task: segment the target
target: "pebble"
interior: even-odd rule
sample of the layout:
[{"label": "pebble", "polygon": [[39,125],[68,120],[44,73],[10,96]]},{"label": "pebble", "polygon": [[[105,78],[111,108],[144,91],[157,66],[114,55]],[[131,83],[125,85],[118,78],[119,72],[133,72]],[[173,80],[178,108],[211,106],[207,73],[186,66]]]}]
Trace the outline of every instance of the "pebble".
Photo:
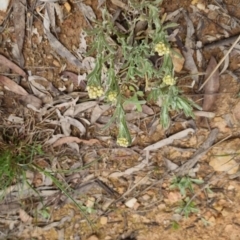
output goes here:
[{"label": "pebble", "polygon": [[90,208],[92,208],[94,206],[95,202],[95,198],[93,197],[89,197],[87,200],[86,206]]},{"label": "pebble", "polygon": [[146,201],[150,199],[150,196],[146,194],[142,196],[142,198],[145,202]]},{"label": "pebble", "polygon": [[60,67],[60,63],[56,60],[52,60],[54,61],[52,62],[55,67]]},{"label": "pebble", "polygon": [[67,2],[65,2],[64,5],[64,7],[68,13],[71,11],[71,5]]},{"label": "pebble", "polygon": [[102,225],[106,225],[108,221],[108,218],[104,216],[103,215],[100,219],[100,224]]},{"label": "pebble", "polygon": [[235,189],[236,188],[232,185],[229,185],[227,189],[228,190],[230,191]]},{"label": "pebble", "polygon": [[133,208],[135,204],[137,201],[137,199],[135,198],[133,198],[125,202],[125,205],[130,208]]},{"label": "pebble", "polygon": [[216,220],[215,217],[211,216],[208,220],[209,223],[210,221],[211,225],[215,225],[216,224]]},{"label": "pebble", "polygon": [[91,236],[86,240],[99,240],[99,238],[95,235],[93,235]]}]

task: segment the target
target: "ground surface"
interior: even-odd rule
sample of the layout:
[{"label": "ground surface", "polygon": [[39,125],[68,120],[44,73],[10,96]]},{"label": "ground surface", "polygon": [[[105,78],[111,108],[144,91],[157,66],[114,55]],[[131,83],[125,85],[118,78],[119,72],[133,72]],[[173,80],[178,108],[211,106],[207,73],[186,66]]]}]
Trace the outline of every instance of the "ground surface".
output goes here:
[{"label": "ground surface", "polygon": [[[82,76],[84,72],[59,55],[53,47],[44,33],[43,17],[46,7],[34,6],[37,1],[28,1],[28,16],[33,16],[32,36],[27,28],[22,52],[25,60],[23,65],[19,56],[14,53],[15,46],[19,41],[13,12],[7,17],[7,13],[1,12],[2,27],[0,52],[8,59],[16,63],[30,75],[36,76],[45,88],[40,90],[43,104],[51,104],[42,113],[29,109],[26,102],[17,97],[13,86],[8,85],[8,90],[2,86],[1,103],[1,123],[2,143],[6,134],[11,134],[29,143],[35,139],[43,144],[48,154],[35,160],[39,166],[57,172],[57,178],[71,185],[75,191],[70,193],[74,200],[93,210],[90,214],[85,209],[82,213],[72,202],[59,191],[49,179],[36,171],[29,178],[42,197],[43,206],[37,194],[24,192],[22,184],[17,190],[8,189],[0,205],[0,239],[121,239],[153,240],[221,239],[240,240],[240,189],[238,173],[240,146],[240,115],[239,82],[240,46],[236,45],[220,68],[219,72],[225,67],[219,78],[220,87],[214,96],[209,112],[214,113],[214,117],[210,118],[196,116],[195,120],[185,118],[181,116],[174,118],[169,130],[163,130],[157,121],[156,106],[145,105],[143,115],[128,111],[128,118],[134,138],[132,147],[122,148],[116,145],[116,125],[102,131],[103,127],[112,111],[99,101],[91,101],[93,105],[81,110],[76,118],[82,122],[84,135],[78,128],[71,127],[71,136],[81,139],[74,143],[67,138],[64,143],[56,144],[56,140],[45,146],[47,140],[51,140],[53,135],[62,134],[60,116],[56,112],[54,106],[63,112],[76,106],[73,100],[79,97],[79,107],[84,107],[83,103],[87,101],[87,94],[85,88],[78,85],[75,78],[61,79],[62,72],[66,70]],[[181,8],[189,13],[195,32],[191,37],[194,42],[201,41],[204,46],[219,39],[229,38],[240,33],[240,1],[163,1],[162,11],[169,14]],[[203,184],[194,186],[193,194],[189,193],[196,205],[197,213],[192,213],[186,218],[175,212],[182,198],[179,189],[170,189],[173,172],[165,159],[180,166],[192,159],[194,152],[200,149],[206,141],[211,131],[216,128],[220,131],[214,136],[214,147],[209,146],[194,165],[195,178],[204,180]],[[55,29],[50,29],[57,38],[68,50],[76,55],[76,49],[79,49],[81,31],[90,27],[76,3],[70,0],[61,2],[60,7],[63,12],[63,21],[57,19]],[[203,58],[197,65],[199,72],[205,72],[212,55],[218,63],[233,43],[202,50]],[[183,138],[148,153],[142,149],[189,128],[193,132]],[[29,87],[26,81],[19,81],[21,73],[10,71],[6,62],[2,60],[0,68],[1,75],[10,77],[30,93]],[[186,37],[188,26],[183,15],[179,12],[174,19],[179,25],[179,36],[183,43]],[[92,8],[100,21],[101,13],[97,6],[100,2],[88,0],[83,2]],[[187,87],[186,94],[201,102],[203,94]],[[189,75],[189,69],[183,68],[178,75],[184,76]],[[11,121],[9,116],[20,117],[24,122]],[[205,79],[200,76],[199,88]],[[61,170],[80,169],[66,173]],[[184,86],[193,80],[180,82]],[[117,8],[112,0],[110,7]],[[54,86],[46,87],[50,81]],[[196,51],[193,57],[197,63]],[[87,46],[92,40],[87,38]],[[72,101],[72,105],[63,105]],[[99,113],[99,118],[92,119]],[[40,96],[39,92],[32,95]],[[48,83],[40,78],[44,77]],[[45,210],[47,215],[42,216]],[[218,10],[213,9],[218,6]],[[105,107],[105,111],[100,110]]]}]

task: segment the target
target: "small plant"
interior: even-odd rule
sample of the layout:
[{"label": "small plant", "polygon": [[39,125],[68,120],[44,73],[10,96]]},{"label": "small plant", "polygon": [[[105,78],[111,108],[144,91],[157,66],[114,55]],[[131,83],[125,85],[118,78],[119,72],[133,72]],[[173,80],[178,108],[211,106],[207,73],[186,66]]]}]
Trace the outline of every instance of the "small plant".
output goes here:
[{"label": "small plant", "polygon": [[199,179],[193,179],[187,176],[181,178],[177,177],[174,177],[171,183],[170,188],[171,189],[176,189],[176,188],[180,190],[181,195],[185,197],[186,195],[186,191],[189,190],[192,194],[193,192],[193,188],[192,184],[200,184],[204,183],[204,181]]},{"label": "small plant", "polygon": [[[26,171],[33,172],[39,172],[46,176],[50,178],[57,188],[75,204],[81,212],[91,226],[91,224],[86,214],[94,212],[92,208],[86,207],[79,203],[72,197],[73,189],[66,184],[59,180],[55,176],[56,172],[52,172],[51,170],[47,170],[42,168],[35,163],[36,157],[46,155],[42,149],[41,145],[37,144],[28,144],[23,142],[17,143],[4,144],[0,145],[3,146],[0,150],[0,178],[1,184],[0,191],[1,193],[0,200],[4,198],[7,188],[15,184],[26,184],[37,193],[37,191],[28,179],[26,175]],[[44,218],[49,219],[50,217],[48,210],[45,206],[37,212]],[[19,189],[19,195],[21,195],[21,189]],[[41,197],[39,194],[39,199],[41,202]]]},{"label": "small plant", "polygon": [[[119,131],[117,139],[118,145],[126,147],[131,145],[131,138],[125,117],[124,105],[128,103],[132,103],[136,105],[138,111],[142,111],[141,105],[146,103],[147,99],[160,104],[161,110],[160,120],[164,128],[168,127],[170,123],[169,111],[183,111],[185,115],[193,117],[193,107],[198,107],[193,101],[181,95],[181,91],[177,86],[177,79],[175,76],[171,55],[176,53],[171,49],[171,45],[168,41],[168,35],[166,29],[178,26],[174,23],[164,23],[164,19],[160,19],[159,12],[159,6],[163,0],[146,1],[128,0],[129,10],[121,12],[118,18],[114,20],[110,12],[105,8],[102,9],[102,22],[97,22],[94,29],[88,32],[91,36],[95,37],[88,54],[96,53],[96,60],[94,69],[88,76],[87,90],[90,98],[105,97],[105,100],[115,106],[115,111],[110,122],[107,126],[116,120],[119,127]],[[151,56],[155,56],[161,64],[158,68],[150,61]],[[143,27],[137,32],[138,26],[142,24]],[[145,91],[140,87],[145,84]]]},{"label": "small plant", "polygon": [[31,168],[31,164],[33,160],[36,155],[41,155],[44,153],[43,152],[40,145],[24,145],[20,144],[20,145],[9,144],[8,146],[1,150],[0,157],[0,177],[1,185],[0,189],[4,192],[4,190],[10,186],[15,183],[19,183],[25,180],[28,184],[28,181],[26,177],[26,171],[30,169]]},{"label": "small plant", "polygon": [[185,215],[185,217],[188,217],[190,213],[198,213],[199,210],[198,209],[196,206],[194,201],[187,196],[187,191],[191,192],[189,193],[194,193],[193,184],[200,184],[204,183],[204,181],[199,179],[194,179],[187,176],[183,176],[185,177],[174,177],[171,183],[170,188],[171,189],[179,189],[179,190],[181,194],[184,199],[182,200],[181,201],[179,206],[177,207],[175,211],[176,213]]},{"label": "small plant", "polygon": [[202,216],[201,220],[204,226],[206,227],[212,224],[204,218]]},{"label": "small plant", "polygon": [[186,197],[183,201],[182,199],[180,206],[177,207],[175,211],[175,213],[182,214],[187,218],[188,217],[190,213],[198,213],[199,211],[199,210],[196,205],[194,201],[190,201],[189,197]]},{"label": "small plant", "polygon": [[178,230],[180,227],[179,223],[177,221],[173,221],[171,226],[173,230]]}]

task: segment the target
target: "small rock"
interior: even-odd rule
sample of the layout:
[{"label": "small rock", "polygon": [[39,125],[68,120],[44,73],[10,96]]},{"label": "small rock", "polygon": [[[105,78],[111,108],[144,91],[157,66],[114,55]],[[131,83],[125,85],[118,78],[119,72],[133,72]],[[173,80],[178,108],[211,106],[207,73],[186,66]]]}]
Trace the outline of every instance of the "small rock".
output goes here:
[{"label": "small rock", "polygon": [[236,188],[232,185],[229,185],[227,189],[227,190],[231,191],[235,189]]},{"label": "small rock", "polygon": [[240,119],[240,103],[239,101],[233,109],[233,115],[235,118],[235,119],[239,121]]},{"label": "small rock", "polygon": [[225,209],[224,208],[221,212],[222,216],[227,217],[230,213]]},{"label": "small rock", "polygon": [[163,204],[161,204],[157,206],[160,211],[165,210],[166,209],[166,205],[162,203]]},{"label": "small rock", "polygon": [[150,196],[146,194],[142,196],[142,198],[144,201],[148,201],[150,198]]},{"label": "small rock", "polygon": [[103,215],[100,219],[100,224],[102,225],[106,225],[108,221],[108,218],[104,216]]},{"label": "small rock", "polygon": [[114,200],[110,199],[107,200],[103,203],[101,208],[102,208],[103,211],[106,211],[109,206],[111,205]]},{"label": "small rock", "polygon": [[134,205],[133,209],[136,210],[139,208],[140,205],[137,201]]},{"label": "small rock", "polygon": [[197,3],[197,8],[200,10],[207,12],[207,11],[204,4],[202,3]]},{"label": "small rock", "polygon": [[179,192],[170,192],[168,195],[168,199],[171,204],[175,203],[181,200],[182,198],[181,193]]},{"label": "small rock", "polygon": [[217,205],[213,207],[215,208],[214,209],[218,211],[219,212],[221,212],[223,208],[223,206]]},{"label": "small rock", "polygon": [[95,235],[93,235],[88,238],[86,239],[89,240],[99,240],[99,238]]},{"label": "small rock", "polygon": [[51,55],[47,55],[46,58],[50,60],[54,59],[52,58],[54,57],[50,54]]},{"label": "small rock", "polygon": [[71,11],[71,5],[67,2],[65,2],[64,5],[64,7],[68,13]]},{"label": "small rock", "polygon": [[214,216],[211,216],[208,220],[208,221],[211,225],[215,225],[216,224],[216,220]]},{"label": "small rock", "polygon": [[75,229],[79,229],[80,226],[79,223],[76,223],[74,226]]},{"label": "small rock", "polygon": [[225,232],[232,233],[233,229],[234,229],[233,226],[234,225],[226,225],[225,230]]},{"label": "small rock", "polygon": [[56,60],[52,60],[54,61],[52,62],[55,67],[60,67],[60,63]]},{"label": "small rock", "polygon": [[103,239],[107,240],[111,240],[113,238],[109,236],[107,236]]},{"label": "small rock", "polygon": [[133,198],[131,199],[126,202],[125,203],[126,206],[130,208],[133,208],[135,204],[137,201],[137,199],[135,198]]},{"label": "small rock", "polygon": [[123,194],[125,192],[125,188],[123,187],[118,187],[117,190],[119,194]]},{"label": "small rock", "polygon": [[94,206],[95,202],[95,198],[93,197],[89,197],[87,200],[86,205],[87,207],[92,208]]},{"label": "small rock", "polygon": [[182,215],[178,214],[173,214],[172,219],[174,221],[178,222],[182,219]]}]

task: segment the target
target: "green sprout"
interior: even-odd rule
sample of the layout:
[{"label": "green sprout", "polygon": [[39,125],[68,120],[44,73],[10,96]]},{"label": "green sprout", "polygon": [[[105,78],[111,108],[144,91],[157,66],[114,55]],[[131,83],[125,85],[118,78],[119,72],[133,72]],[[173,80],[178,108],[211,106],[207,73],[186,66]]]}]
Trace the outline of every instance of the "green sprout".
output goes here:
[{"label": "green sprout", "polygon": [[189,190],[192,194],[193,192],[193,188],[192,184],[200,184],[204,183],[204,181],[199,179],[193,179],[189,177],[184,177],[180,178],[178,177],[174,177],[171,183],[170,188],[171,189],[179,189],[181,195],[185,197],[186,195],[186,191]]},{"label": "green sprout", "polygon": [[175,213],[182,214],[187,218],[188,218],[188,216],[192,213],[198,213],[199,211],[199,210],[196,206],[195,202],[194,201],[188,202],[190,201],[189,197],[188,197],[181,201],[181,202],[180,206],[177,207],[175,211]]}]

